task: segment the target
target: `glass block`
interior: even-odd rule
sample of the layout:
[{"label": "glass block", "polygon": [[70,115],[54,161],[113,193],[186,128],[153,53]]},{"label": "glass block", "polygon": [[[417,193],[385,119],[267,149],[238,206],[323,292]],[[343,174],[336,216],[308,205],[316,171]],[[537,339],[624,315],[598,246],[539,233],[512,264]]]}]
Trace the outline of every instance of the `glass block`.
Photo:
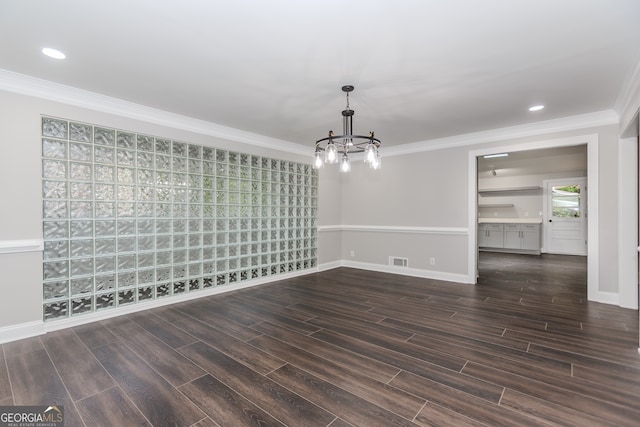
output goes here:
[{"label": "glass block", "polygon": [[[67,258],[69,257],[69,240],[57,240],[53,241],[44,241],[44,249],[43,258],[46,260],[52,259]],[[65,236],[55,236],[58,237],[67,237]],[[47,237],[45,232],[45,238]],[[66,226],[66,223],[63,224]]]},{"label": "glass block", "polygon": [[138,291],[138,301],[142,301],[146,300],[153,299],[154,295],[153,292],[155,287],[151,286],[145,286],[147,287],[142,287],[138,288],[137,293]]},{"label": "glass block", "polygon": [[172,145],[172,154],[175,156],[187,157],[187,144],[178,142],[173,140]]},{"label": "glass block", "polygon": [[220,246],[216,248],[217,259],[218,258],[224,258],[228,257],[228,247],[226,246]]},{"label": "glass block", "polygon": [[62,280],[63,281],[44,282],[43,287],[43,294],[44,300],[63,297],[68,297],[69,295],[68,281]]},{"label": "glass block", "polygon": [[136,290],[134,289],[129,289],[125,290],[122,290],[118,292],[118,305],[120,306],[134,303],[135,302],[135,298]]},{"label": "glass block", "polygon": [[86,257],[93,256],[94,246],[94,241],[90,239],[86,239],[82,240],[70,240],[70,257],[73,258]]},{"label": "glass block", "polygon": [[78,182],[72,181],[70,184],[70,195],[72,199],[81,200],[92,200],[94,195],[93,192],[93,184],[89,182]]},{"label": "glass block", "polygon": [[139,235],[152,234],[154,233],[155,227],[156,225],[154,219],[140,219],[137,221],[138,233]]},{"label": "glass block", "polygon": [[149,269],[145,270],[139,270],[137,271],[138,279],[138,283],[141,284],[154,283],[155,281],[155,270],[153,269]]},{"label": "glass block", "polygon": [[203,283],[202,288],[204,289],[209,288],[214,286],[215,281],[215,277],[213,276],[207,276],[203,277]]},{"label": "glass block", "polygon": [[202,206],[202,214],[203,218],[210,218],[215,216],[215,206],[210,204],[207,204]]},{"label": "glass block", "polygon": [[118,234],[119,236],[128,235],[132,235],[136,234],[136,221],[134,220],[118,220]]},{"label": "glass block", "polygon": [[139,251],[150,251],[155,249],[155,236],[151,235],[147,236],[142,236],[138,237],[137,246]]},{"label": "glass block", "polygon": [[227,151],[218,149],[216,151],[216,161],[219,162],[226,162],[227,160]]},{"label": "glass block", "polygon": [[163,139],[156,139],[155,149],[157,153],[167,154],[171,154],[171,141]]},{"label": "glass block", "polygon": [[217,274],[216,277],[216,286],[218,286],[225,285],[227,282],[228,281],[227,276],[226,274]]},{"label": "glass block", "polygon": [[155,159],[156,169],[160,170],[169,171],[171,170],[171,163],[172,165],[171,157],[167,155],[156,154]]},{"label": "glass block", "polygon": [[43,198],[50,199],[66,199],[68,195],[67,192],[67,181],[57,181],[43,180]]},{"label": "glass block", "polygon": [[172,231],[172,225],[173,221],[169,219],[157,219],[155,222],[155,229],[156,233],[162,234],[169,233]]},{"label": "glass block", "polygon": [[45,136],[63,139],[67,139],[68,131],[68,122],[51,118],[43,117],[42,122],[42,135]]},{"label": "glass block", "polygon": [[202,205],[200,204],[189,204],[188,207],[188,213],[189,217],[196,218],[201,218],[202,216]]},{"label": "glass block", "polygon": [[117,256],[117,270],[126,270],[135,269],[137,266],[137,259],[136,254],[123,254]]},{"label": "glass block", "polygon": [[156,278],[158,282],[163,282],[171,280],[172,276],[172,268],[170,267],[162,267],[156,269]]},{"label": "glass block", "polygon": [[140,268],[147,268],[154,267],[155,265],[155,253],[151,252],[141,252],[137,254],[138,259],[138,262],[137,267]]},{"label": "glass block", "polygon": [[202,285],[202,279],[198,278],[194,279],[190,279],[189,282],[189,291],[194,291],[200,289]]},{"label": "glass block", "polygon": [[237,272],[230,272],[228,275],[228,279],[229,283],[233,283],[237,282],[238,278],[238,276]]},{"label": "glass block", "polygon": [[247,179],[251,178],[251,171],[250,167],[246,166],[242,166],[241,165],[239,174],[240,178]]},{"label": "glass block", "polygon": [[136,152],[131,150],[117,149],[117,161],[118,165],[136,166]]},{"label": "glass block", "polygon": [[91,162],[93,159],[93,151],[92,146],[88,144],[84,144],[80,143],[70,142],[69,145],[69,158],[72,160],[86,162]]},{"label": "glass block", "polygon": [[112,239],[95,239],[95,247],[96,255],[103,255],[112,254],[116,253],[116,239],[110,238]]},{"label": "glass block", "polygon": [[188,164],[187,159],[179,157],[173,157],[172,160],[172,170],[175,172],[187,173],[187,165]]},{"label": "glass block", "polygon": [[240,175],[239,170],[239,166],[230,164],[228,167],[228,176],[232,178],[238,178]]},{"label": "glass block", "polygon": [[202,164],[202,169],[204,174],[207,175],[215,175],[216,173],[216,163],[212,161],[203,161]]},{"label": "glass block", "polygon": [[157,297],[162,297],[171,295],[171,289],[169,284],[161,284],[157,285],[156,293]]},{"label": "glass block", "polygon": [[243,281],[247,280],[249,277],[249,272],[248,270],[244,270],[240,272],[240,280]]},{"label": "glass block", "polygon": [[66,179],[67,175],[67,161],[49,160],[43,160],[43,178],[56,179]]},{"label": "glass block", "polygon": [[115,288],[115,274],[112,273],[110,274],[95,275],[95,285],[96,291],[100,291],[104,290],[113,289]]},{"label": "glass block", "polygon": [[115,292],[110,292],[112,293],[108,293],[96,295],[96,300],[95,302],[96,310],[100,310],[104,309],[113,308],[115,305]]},{"label": "glass block", "polygon": [[53,219],[68,218],[68,206],[67,202],[63,201],[43,201],[43,219]]},{"label": "glass block", "polygon": [[94,146],[94,161],[97,163],[107,164],[111,165],[115,164],[115,151],[113,148],[105,146]]},{"label": "glass block", "polygon": [[129,202],[121,202],[117,203],[117,216],[120,217],[134,217],[135,215],[135,203]]},{"label": "glass block", "polygon": [[93,296],[87,296],[85,297],[72,299],[71,302],[72,310],[71,315],[75,315],[87,312],[93,311]]},{"label": "glass block", "polygon": [[189,188],[195,189],[197,188],[198,189],[202,188],[202,176],[198,174],[198,175],[191,173],[188,176],[188,184]]},{"label": "glass block", "polygon": [[239,158],[239,154],[235,152],[229,152],[228,155],[228,163],[231,164],[238,164]]},{"label": "glass block", "polygon": [[77,279],[72,279],[70,282],[71,295],[76,295],[90,293],[94,293],[94,281],[93,277],[87,277],[83,278]]},{"label": "glass block", "polygon": [[188,252],[189,256],[188,257],[188,261],[191,262],[195,262],[202,261],[202,251],[199,249],[190,249]]},{"label": "glass block", "polygon": [[[94,258],[86,258],[84,259],[71,259],[70,264],[70,271],[71,277],[89,275],[94,273]],[[101,258],[96,258],[96,263],[98,263]],[[96,270],[99,271],[105,271],[103,270]]]},{"label": "glass block", "polygon": [[43,221],[43,235],[45,239],[69,238],[69,226],[67,221]]},{"label": "glass block", "polygon": [[172,264],[172,251],[159,251],[155,253],[156,257],[156,265],[168,265]]},{"label": "glass block", "polygon": [[105,145],[114,145],[115,141],[115,129],[110,129],[98,127],[94,127],[94,140],[96,144]]},{"label": "glass block", "polygon": [[171,249],[172,245],[172,236],[170,235],[158,235],[156,238],[156,246],[158,250],[167,249]]},{"label": "glass block", "polygon": [[139,150],[152,152],[154,149],[154,138],[150,136],[141,135],[137,135],[137,141],[136,148]]},{"label": "glass block", "polygon": [[251,270],[251,279],[255,279],[259,277],[259,269],[255,268],[254,268],[252,269]]},{"label": "glass block", "polygon": [[137,209],[137,213],[138,217],[154,217],[155,215],[155,204],[153,203],[139,203],[136,205]]},{"label": "glass block", "polygon": [[183,248],[187,246],[187,236],[183,234],[174,234],[173,237],[173,247],[176,248]]},{"label": "glass block", "polygon": [[185,263],[187,260],[187,251],[185,250],[174,250],[173,253],[173,263]]},{"label": "glass block", "polygon": [[[95,265],[96,273],[103,273],[112,272],[116,270],[115,256],[97,256],[95,259]],[[72,265],[73,267],[73,262]]]},{"label": "glass block", "polygon": [[176,294],[182,293],[186,291],[186,281],[178,281],[173,283],[173,293]]},{"label": "glass block", "polygon": [[123,167],[117,167],[117,178],[119,184],[135,184],[135,175],[136,177],[135,169],[131,168]]},{"label": "glass block", "polygon": [[215,262],[211,261],[212,262],[206,262],[202,264],[202,270],[203,274],[210,274],[215,272]]},{"label": "glass block", "polygon": [[121,148],[131,149],[135,149],[135,141],[136,143],[135,135],[131,133],[118,131],[117,136],[117,146]]},{"label": "glass block", "polygon": [[131,201],[135,200],[135,188],[137,187],[130,185],[118,185],[117,188],[117,197],[119,201]]},{"label": "glass block", "polygon": [[215,244],[214,238],[214,234],[212,233],[206,233],[202,235],[202,245],[205,246],[211,246]]},{"label": "glass block", "polygon": [[156,207],[156,216],[161,218],[165,218],[173,216],[172,215],[172,205],[169,203],[157,203],[155,207]]},{"label": "glass block", "polygon": [[118,237],[117,242],[118,248],[118,252],[132,252],[136,251],[136,240],[137,240],[135,236],[130,236],[132,237]]},{"label": "glass block", "polygon": [[101,165],[95,165],[95,180],[99,182],[106,182],[111,183],[115,182],[115,168],[111,166]]},{"label": "glass block", "polygon": [[115,235],[116,231],[116,222],[113,220],[96,220],[95,223],[95,236],[111,236]]},{"label": "glass block", "polygon": [[95,200],[102,200],[111,201],[115,200],[115,185],[111,184],[95,184]]},{"label": "glass block", "polygon": [[198,174],[199,177],[201,173],[202,175],[202,164],[201,160],[189,159],[188,166],[188,170],[189,174]]},{"label": "glass block", "polygon": [[136,154],[137,158],[136,159],[136,163],[139,168],[153,168],[154,164],[154,156],[151,152],[138,151]]},{"label": "glass block", "polygon": [[52,302],[44,304],[44,320],[46,321],[58,318],[63,318],[68,316],[68,301],[60,301],[58,302]]},{"label": "glass block", "polygon": [[71,201],[70,206],[71,218],[93,218],[93,203],[86,201]]},{"label": "glass block", "polygon": [[42,139],[42,156],[45,157],[61,159],[66,159],[67,155],[67,143],[64,141],[60,141],[48,139]]}]

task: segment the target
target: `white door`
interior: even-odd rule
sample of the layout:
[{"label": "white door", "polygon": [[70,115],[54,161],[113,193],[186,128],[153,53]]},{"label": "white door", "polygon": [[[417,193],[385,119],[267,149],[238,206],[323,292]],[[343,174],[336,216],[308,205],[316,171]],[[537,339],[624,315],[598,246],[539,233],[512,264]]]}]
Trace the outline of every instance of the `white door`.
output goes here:
[{"label": "white door", "polygon": [[587,255],[587,226],[586,199],[587,195],[586,178],[575,178],[552,180],[545,180],[545,209],[544,222],[546,241],[546,252],[558,254],[581,255]]}]

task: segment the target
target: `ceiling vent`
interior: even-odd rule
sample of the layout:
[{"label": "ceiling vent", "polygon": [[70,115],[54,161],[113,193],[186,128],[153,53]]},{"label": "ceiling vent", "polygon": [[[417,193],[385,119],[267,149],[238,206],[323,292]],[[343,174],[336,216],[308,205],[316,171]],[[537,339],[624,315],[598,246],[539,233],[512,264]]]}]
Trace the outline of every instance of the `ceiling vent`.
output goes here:
[{"label": "ceiling vent", "polygon": [[390,256],[389,259],[389,265],[399,267],[408,267],[408,258],[406,258]]}]

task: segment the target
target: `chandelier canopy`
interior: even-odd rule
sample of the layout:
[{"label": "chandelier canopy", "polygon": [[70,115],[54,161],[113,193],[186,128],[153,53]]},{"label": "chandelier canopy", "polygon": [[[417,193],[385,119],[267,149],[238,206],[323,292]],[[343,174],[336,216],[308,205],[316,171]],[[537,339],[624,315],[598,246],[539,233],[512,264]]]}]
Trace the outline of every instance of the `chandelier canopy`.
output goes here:
[{"label": "chandelier canopy", "polygon": [[379,153],[379,148],[381,144],[380,140],[374,137],[374,132],[369,132],[369,136],[359,135],[354,135],[352,126],[353,122],[354,110],[350,109],[349,104],[349,93],[354,90],[354,86],[350,85],[346,85],[342,87],[342,91],[346,93],[346,108],[342,111],[343,127],[343,135],[335,135],[333,131],[329,131],[328,137],[317,140],[315,144],[315,158],[313,166],[317,169],[322,168],[326,162],[331,164],[340,162],[340,172],[349,172],[351,167],[350,164],[349,153],[357,153],[364,152],[364,162],[374,169],[379,169],[381,165]]}]

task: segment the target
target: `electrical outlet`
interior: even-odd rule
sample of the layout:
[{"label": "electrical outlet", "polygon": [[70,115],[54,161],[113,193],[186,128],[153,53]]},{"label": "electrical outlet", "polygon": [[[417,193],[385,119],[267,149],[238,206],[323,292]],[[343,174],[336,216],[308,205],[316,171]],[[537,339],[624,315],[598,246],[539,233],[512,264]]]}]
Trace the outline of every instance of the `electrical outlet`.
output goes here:
[{"label": "electrical outlet", "polygon": [[435,265],[436,263],[436,258],[434,257],[430,257],[429,260],[430,265]]},{"label": "electrical outlet", "polygon": [[355,251],[353,250],[350,251],[350,256],[353,257],[355,256]]},{"label": "electrical outlet", "polygon": [[527,211],[525,211],[524,214],[525,217],[528,217],[529,216],[529,212]]}]

